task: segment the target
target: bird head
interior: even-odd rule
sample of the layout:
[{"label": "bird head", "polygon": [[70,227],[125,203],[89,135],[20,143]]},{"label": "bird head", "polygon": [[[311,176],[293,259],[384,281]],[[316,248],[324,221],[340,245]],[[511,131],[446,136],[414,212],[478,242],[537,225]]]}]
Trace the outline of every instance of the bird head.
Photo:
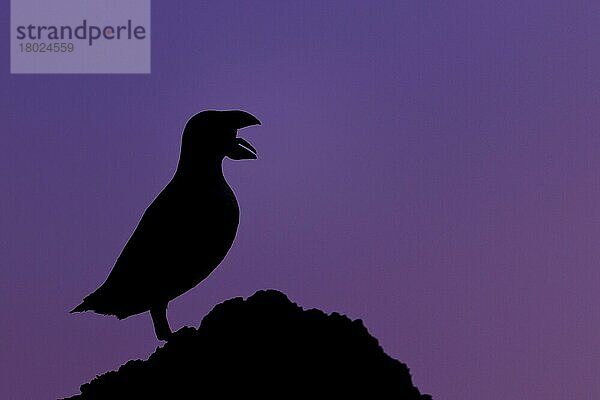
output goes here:
[{"label": "bird head", "polygon": [[215,156],[221,159],[226,156],[234,160],[249,159],[256,159],[256,149],[249,143],[245,140],[237,137],[237,130],[254,125],[260,125],[260,121],[252,115],[244,111],[236,110],[219,111],[213,110],[208,110],[196,114],[189,119],[184,130],[182,148],[187,148],[197,154],[208,156]]}]

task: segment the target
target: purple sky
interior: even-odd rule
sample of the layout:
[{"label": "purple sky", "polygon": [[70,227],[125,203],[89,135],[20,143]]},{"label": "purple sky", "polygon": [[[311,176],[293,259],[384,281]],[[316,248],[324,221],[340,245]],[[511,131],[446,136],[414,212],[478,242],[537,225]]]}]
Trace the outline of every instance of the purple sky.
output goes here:
[{"label": "purple sky", "polygon": [[146,358],[158,345],[147,313],[121,321],[92,314],[70,315],[66,312],[103,281],[144,210],[170,178],[176,165],[181,131],[187,117],[206,108],[241,108],[256,114],[264,125],[242,133],[260,151],[257,162],[225,162],[225,171],[242,207],[241,223],[236,242],[223,264],[200,286],[171,303],[169,313],[172,328],[196,324],[217,302],[270,287],[282,290],[300,304],[361,318],[389,354],[409,364],[415,384],[438,399],[537,400],[600,399],[600,180],[600,76],[600,4],[591,1],[407,2],[241,2],[153,1],[152,75],[9,75],[8,4],[2,1],[0,85],[0,305],[3,314],[0,335],[0,399],[54,398],[77,393],[80,384],[133,358]]}]

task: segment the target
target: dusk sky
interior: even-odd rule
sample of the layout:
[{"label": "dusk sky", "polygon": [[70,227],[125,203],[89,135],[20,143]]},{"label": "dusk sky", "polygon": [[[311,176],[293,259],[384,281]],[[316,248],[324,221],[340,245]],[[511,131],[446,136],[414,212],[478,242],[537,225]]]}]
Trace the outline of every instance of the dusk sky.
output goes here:
[{"label": "dusk sky", "polygon": [[148,313],[119,321],[113,317],[66,313],[103,282],[146,207],[170,179],[175,169],[185,120],[202,109],[245,109],[264,123],[240,133],[258,149],[258,161],[224,161],[224,171],[240,202],[241,220],[236,240],[224,263],[199,286],[169,304],[171,328],[197,324],[216,304],[235,296],[246,297],[263,288],[278,288],[300,305],[361,318],[388,354],[408,364],[418,389],[440,400],[486,399],[573,400],[600,399],[600,111],[600,3],[589,1],[270,1],[152,2],[152,73],[148,75],[10,75],[8,0],[1,4],[0,134],[0,399],[53,399],[79,393],[79,385],[132,359],[148,357],[158,345]]}]

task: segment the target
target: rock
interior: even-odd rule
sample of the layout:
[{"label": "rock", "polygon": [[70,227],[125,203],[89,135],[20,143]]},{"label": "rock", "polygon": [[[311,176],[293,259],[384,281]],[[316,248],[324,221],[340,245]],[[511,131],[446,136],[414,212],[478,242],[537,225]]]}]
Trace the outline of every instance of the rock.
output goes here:
[{"label": "rock", "polygon": [[200,399],[253,397],[287,399],[301,396],[313,398],[358,396],[370,399],[388,398],[392,399],[421,400],[431,399],[430,395],[422,395],[412,382],[407,366],[387,355],[359,320],[352,321],[345,316],[335,313],[328,315],[318,309],[305,310],[293,303],[282,293],[275,290],[258,291],[246,300],[235,298],[218,305],[205,317],[198,329],[186,327],[179,330],[163,347],[159,348],[145,361],[137,360],[129,361],[116,371],[106,373],[81,386],[81,394],[70,399],[98,399],[195,398]]}]

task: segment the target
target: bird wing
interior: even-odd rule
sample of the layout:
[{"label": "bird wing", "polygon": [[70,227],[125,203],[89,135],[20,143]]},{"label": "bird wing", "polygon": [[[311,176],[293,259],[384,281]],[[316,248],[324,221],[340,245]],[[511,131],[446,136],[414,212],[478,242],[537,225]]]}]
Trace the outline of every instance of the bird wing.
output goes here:
[{"label": "bird wing", "polygon": [[144,307],[148,304],[160,298],[161,279],[170,254],[176,254],[178,242],[181,235],[177,228],[179,216],[176,196],[173,196],[172,189],[168,185],[157,197],[146,210],[136,228],[121,253],[105,282],[95,293],[98,297],[97,302],[102,303],[114,313],[130,308]]}]

